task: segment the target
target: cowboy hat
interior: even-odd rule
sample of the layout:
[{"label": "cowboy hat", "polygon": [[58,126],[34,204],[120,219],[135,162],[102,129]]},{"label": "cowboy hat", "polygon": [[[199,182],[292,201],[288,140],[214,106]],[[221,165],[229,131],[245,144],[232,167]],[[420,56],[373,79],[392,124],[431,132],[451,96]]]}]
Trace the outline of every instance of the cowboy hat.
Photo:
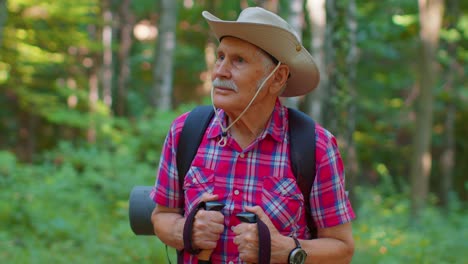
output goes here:
[{"label": "cowboy hat", "polygon": [[228,21],[222,20],[207,11],[203,11],[202,14],[207,21],[216,38],[220,40],[225,36],[230,36],[239,38],[253,44],[267,52],[281,62],[289,66],[290,72],[290,77],[287,82],[285,90],[280,96],[289,97],[304,95],[316,88],[319,81],[319,73],[318,68],[313,58],[308,51],[304,48],[295,32],[287,22],[277,15],[260,7],[250,7],[243,10],[236,21]]}]

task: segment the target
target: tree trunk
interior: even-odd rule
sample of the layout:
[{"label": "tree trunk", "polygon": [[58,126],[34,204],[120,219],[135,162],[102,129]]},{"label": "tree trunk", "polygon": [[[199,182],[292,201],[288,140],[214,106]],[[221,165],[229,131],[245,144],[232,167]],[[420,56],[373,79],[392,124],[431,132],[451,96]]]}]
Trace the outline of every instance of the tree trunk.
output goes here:
[{"label": "tree trunk", "polygon": [[[88,80],[88,84],[89,92],[88,96],[90,121],[87,131],[87,141],[90,143],[96,143],[96,124],[94,118],[99,97],[99,80],[98,76],[100,66],[99,63],[99,58],[100,54],[91,54],[90,58],[93,60],[87,74]],[[99,42],[98,38],[100,30],[96,25],[88,25],[88,33],[91,39],[97,42]]]},{"label": "tree trunk", "polygon": [[154,81],[152,98],[150,99],[153,106],[160,110],[170,110],[172,107],[173,75],[174,55],[176,44],[177,9],[177,1],[169,0],[161,0],[161,16],[159,26],[159,34],[158,43],[156,49],[156,57],[153,70]]},{"label": "tree trunk", "polygon": [[32,113],[26,111],[27,110],[20,110],[19,117],[19,125],[18,138],[19,144],[17,144],[16,152],[20,158],[21,161],[32,163],[33,161],[33,157],[36,150],[37,129],[39,121],[39,118]]},{"label": "tree trunk", "polygon": [[[211,37],[207,37],[206,39],[205,50],[205,61],[207,68],[205,72],[202,75],[203,84],[202,89],[203,89],[202,94],[207,95],[211,94],[210,93],[212,88],[212,84],[211,75],[213,71],[215,62],[216,60],[216,49],[217,45]],[[216,3],[213,1],[208,1],[208,2],[205,7],[208,12],[212,13],[216,13],[217,8],[216,7]]]},{"label": "tree trunk", "polygon": [[337,64],[337,55],[339,43],[339,38],[335,35],[339,28],[339,19],[337,2],[334,0],[329,0],[325,2],[327,18],[325,37],[325,71],[328,78],[325,97],[323,103],[324,105],[322,109],[323,116],[322,119],[324,126],[328,128],[332,133],[336,134],[338,131],[338,121],[339,117],[338,110],[338,104],[334,101],[337,97],[339,89],[339,78],[340,70]]},{"label": "tree trunk", "polygon": [[[448,99],[445,105],[446,111],[444,135],[444,148],[440,157],[441,171],[441,176],[440,181],[441,185],[440,196],[442,206],[447,210],[449,209],[450,195],[453,190],[453,184],[454,170],[456,158],[455,143],[455,124],[456,110],[455,99],[457,94],[454,86],[456,86],[456,81],[460,67],[457,60],[457,42],[449,42],[447,50],[451,60],[448,71],[446,74],[447,80],[445,87],[446,94],[448,95]],[[449,0],[447,5],[448,23],[448,30],[451,30],[455,28],[459,18],[459,5],[458,0]]]},{"label": "tree trunk", "polygon": [[[453,99],[450,99],[446,106],[446,110],[444,140],[444,148],[442,153],[440,162],[441,166],[441,176],[440,180],[441,186],[441,195],[440,199],[442,204],[445,209],[448,209],[450,200],[450,195],[453,190],[453,181],[455,162],[456,158],[455,153],[455,123],[456,109],[455,104]],[[453,93],[453,81],[450,81],[447,85],[446,89],[447,93]],[[455,71],[456,69],[451,66],[450,68]],[[450,74],[456,74],[454,73],[447,73]],[[451,79],[454,77],[450,77]]]},{"label": "tree trunk", "polygon": [[87,132],[87,141],[90,143],[95,143],[96,141],[96,124],[94,116],[95,116],[96,108],[99,96],[98,97],[99,85],[98,76],[96,67],[92,67],[90,73],[88,77],[89,89],[89,109],[91,118],[90,119],[90,123]]},{"label": "tree trunk", "polygon": [[[302,32],[304,25],[304,23],[303,0],[290,0],[289,3],[289,10],[288,21],[289,23],[296,32],[298,36],[300,41],[302,42]],[[296,109],[298,108],[300,99],[302,97],[287,97],[289,98],[284,98],[283,102],[284,102],[286,106]]]},{"label": "tree trunk", "polygon": [[[347,125],[345,134],[346,154],[347,173],[346,173],[349,189],[352,189],[357,183],[359,172],[359,165],[355,142],[353,137],[356,126],[356,106],[357,102],[356,81],[357,72],[356,71],[359,58],[357,43],[357,31],[358,27],[357,20],[357,13],[355,0],[348,0],[346,23],[348,30],[348,34],[349,50],[346,59],[346,68],[348,69],[347,84],[348,95],[350,98],[347,107],[347,118],[346,116]],[[354,192],[350,192],[350,198],[356,207],[357,198],[354,196]]]},{"label": "tree trunk", "polygon": [[432,159],[430,150],[432,133],[433,109],[433,93],[436,83],[437,66],[436,55],[444,5],[442,0],[419,0],[420,26],[421,52],[419,90],[419,94],[417,100],[416,111],[415,128],[413,142],[413,159],[411,165],[411,211],[413,223],[417,225],[421,211],[424,209],[428,192],[429,181]]},{"label": "tree trunk", "polygon": [[[278,11],[278,7],[279,3],[278,0],[257,0],[256,2],[255,0],[255,5],[262,7],[272,12],[277,13]],[[291,0],[293,1],[295,0]]]},{"label": "tree trunk", "polygon": [[0,47],[2,44],[3,39],[3,35],[4,27],[5,27],[8,16],[7,1],[8,0],[0,0]]},{"label": "tree trunk", "polygon": [[113,34],[113,13],[111,8],[111,4],[110,0],[104,0],[102,5],[103,25],[102,39],[103,51],[103,70],[101,79],[102,87],[103,99],[105,104],[110,108],[112,107],[112,91],[113,69],[113,54],[112,50]]},{"label": "tree trunk", "polygon": [[327,19],[326,16],[325,0],[307,0],[307,9],[309,13],[312,34],[311,45],[311,52],[316,62],[320,72],[320,82],[315,90],[307,95],[305,101],[305,110],[317,123],[323,123],[323,114],[322,114],[324,99],[325,101],[327,82],[328,78],[327,73],[325,70],[325,39]]},{"label": "tree trunk", "polygon": [[117,88],[118,92],[118,104],[116,109],[117,115],[122,116],[126,115],[127,93],[127,85],[131,74],[129,63],[130,54],[130,50],[132,46],[132,33],[133,27],[135,23],[135,18],[132,12],[131,7],[131,0],[123,0],[121,4],[119,13],[120,17],[120,42],[118,54],[119,64],[119,71]]}]

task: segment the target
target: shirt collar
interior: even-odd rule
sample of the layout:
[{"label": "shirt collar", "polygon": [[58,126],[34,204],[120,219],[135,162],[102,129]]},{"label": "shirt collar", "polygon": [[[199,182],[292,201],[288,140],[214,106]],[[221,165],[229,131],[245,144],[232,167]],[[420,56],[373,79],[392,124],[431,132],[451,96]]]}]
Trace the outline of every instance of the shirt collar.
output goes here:
[{"label": "shirt collar", "polygon": [[[267,135],[271,136],[274,140],[279,141],[284,141],[287,130],[287,108],[281,104],[281,100],[277,99],[271,116],[265,129],[260,136],[261,139],[264,139]],[[207,135],[208,139],[216,138],[221,136],[222,130],[217,119],[215,114],[208,128],[209,130]],[[219,109],[218,114],[222,121],[223,124],[226,128],[226,115],[223,109]]]}]

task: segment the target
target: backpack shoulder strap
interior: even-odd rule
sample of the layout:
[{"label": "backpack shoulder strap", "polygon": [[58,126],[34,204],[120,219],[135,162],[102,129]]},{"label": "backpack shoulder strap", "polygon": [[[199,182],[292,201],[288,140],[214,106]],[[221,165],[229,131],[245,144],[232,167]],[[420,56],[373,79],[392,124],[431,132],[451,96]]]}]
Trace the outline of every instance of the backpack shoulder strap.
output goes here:
[{"label": "backpack shoulder strap", "polygon": [[181,132],[177,148],[176,156],[176,160],[179,179],[179,185],[182,192],[183,190],[184,178],[189,169],[197,151],[207,127],[211,120],[214,114],[213,106],[197,106],[188,114]]},{"label": "backpack shoulder strap", "polygon": [[298,185],[304,197],[307,224],[311,233],[313,239],[316,237],[316,228],[311,216],[310,195],[312,186],[315,180],[316,172],[316,161],[315,152],[316,148],[315,127],[315,123],[313,119],[301,111],[290,108],[288,108],[289,116],[290,159],[291,161],[293,174],[295,175]]}]

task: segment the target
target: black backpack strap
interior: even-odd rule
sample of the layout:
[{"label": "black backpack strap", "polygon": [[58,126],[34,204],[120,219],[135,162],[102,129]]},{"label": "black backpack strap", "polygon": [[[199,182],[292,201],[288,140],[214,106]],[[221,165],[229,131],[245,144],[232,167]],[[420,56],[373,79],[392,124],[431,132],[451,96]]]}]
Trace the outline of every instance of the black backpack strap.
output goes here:
[{"label": "black backpack strap", "polygon": [[315,180],[316,172],[316,160],[315,153],[316,147],[315,128],[315,124],[314,120],[303,112],[288,107],[289,113],[289,127],[290,149],[290,159],[292,166],[292,170],[297,180],[297,183],[304,197],[306,216],[307,223],[313,239],[317,237],[317,230],[312,218],[311,215],[310,195],[312,186]]},{"label": "black backpack strap", "polygon": [[180,190],[183,194],[183,187],[185,175],[187,173],[196,154],[205,132],[214,114],[214,110],[212,106],[197,106],[188,114],[181,132],[177,148],[176,159],[179,181]]},{"label": "black backpack strap", "polygon": [[[181,197],[183,197],[183,185],[185,176],[189,169],[204,135],[207,127],[209,124],[214,114],[213,106],[197,106],[189,113],[184,123],[178,143],[176,154],[176,160]],[[183,264],[183,250],[177,250],[177,264]],[[181,199],[184,201],[184,198]]]}]

